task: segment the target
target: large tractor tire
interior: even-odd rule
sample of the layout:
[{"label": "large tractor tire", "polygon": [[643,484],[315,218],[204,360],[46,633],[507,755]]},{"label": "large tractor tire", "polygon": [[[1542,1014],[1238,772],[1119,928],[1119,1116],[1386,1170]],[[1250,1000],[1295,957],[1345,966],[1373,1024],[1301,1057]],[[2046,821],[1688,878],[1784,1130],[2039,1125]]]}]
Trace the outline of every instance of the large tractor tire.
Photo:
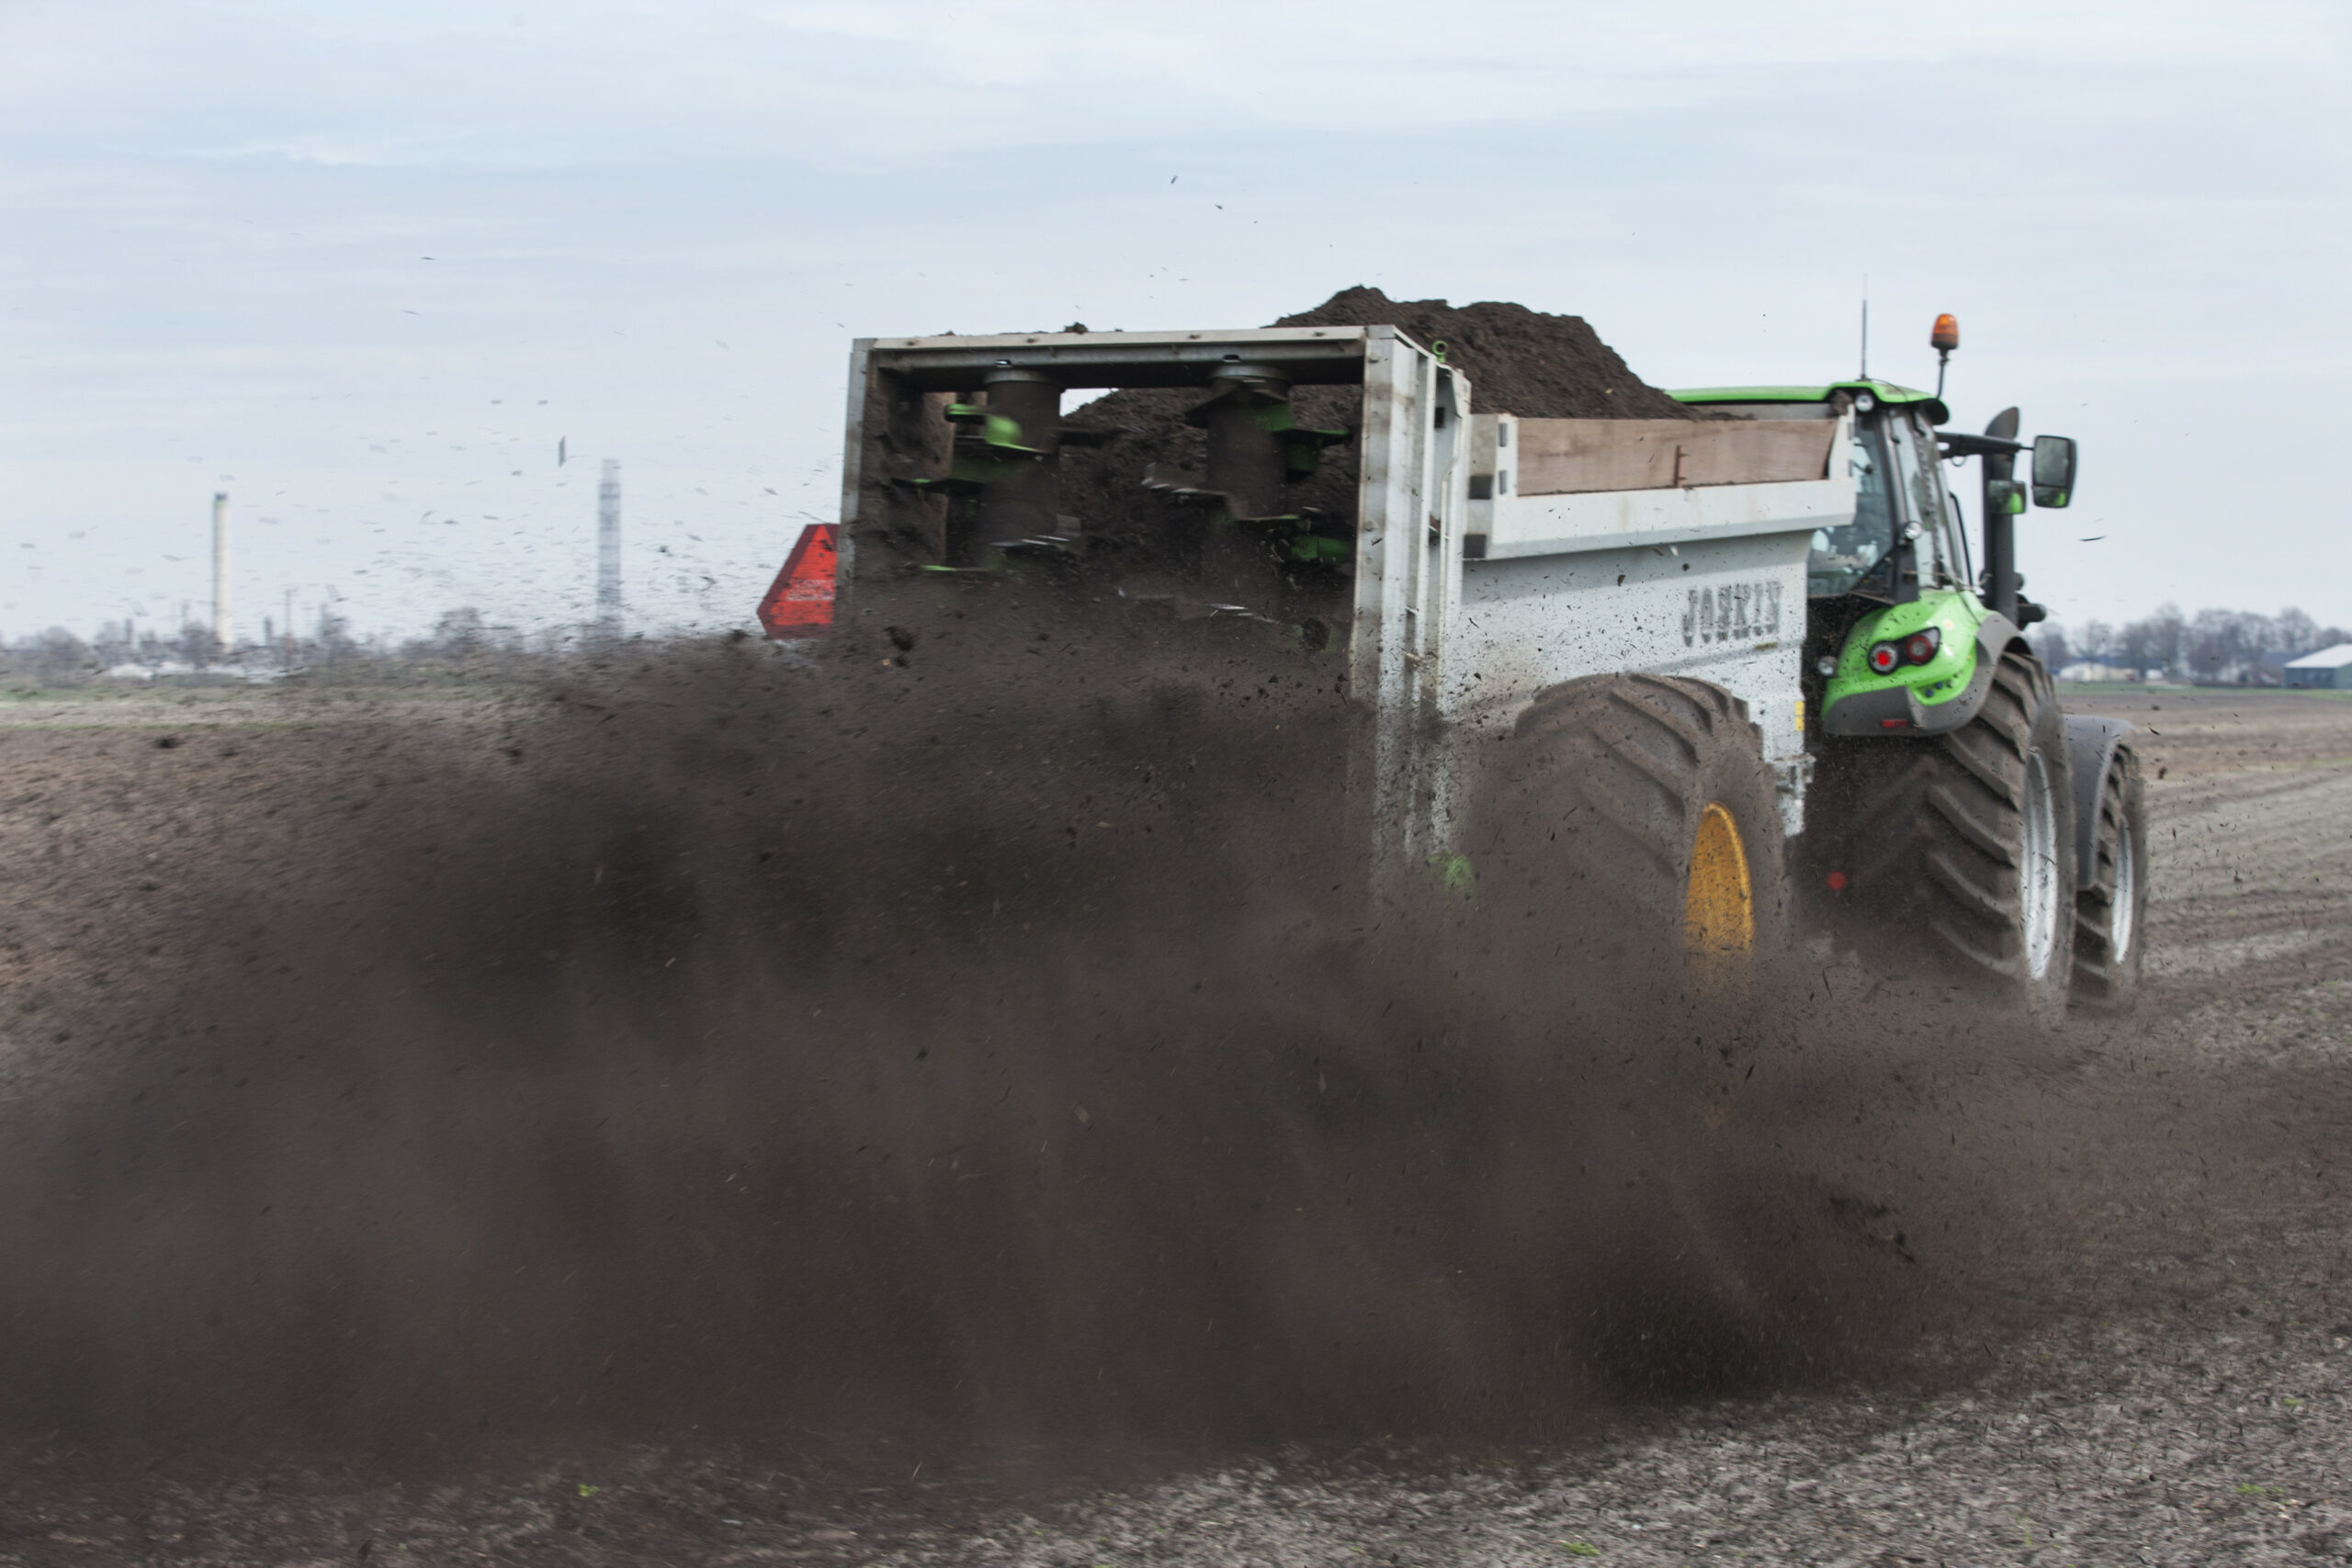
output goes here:
[{"label": "large tractor tire", "polygon": [[1809,806],[1806,835],[1845,939],[1884,969],[1894,955],[1922,963],[1931,976],[1962,982],[2038,1016],[2060,1013],[2067,1003],[2075,929],[2074,804],[2063,715],[2046,670],[2027,653],[2004,654],[1982,708],[1971,722],[1942,736],[1841,741],[1825,754],[1820,790]]},{"label": "large tractor tire", "polygon": [[2098,784],[2095,820],[2090,824],[2089,852],[2074,906],[2073,999],[2077,1007],[2095,1011],[2127,1012],[2136,1004],[2144,949],[2143,938],[2149,886],[2143,773],[2135,752],[2128,747],[2116,748]]},{"label": "large tractor tire", "polygon": [[1788,901],[1782,829],[1771,775],[1742,704],[1719,688],[1695,681],[1629,673],[1577,680],[1545,691],[1525,709],[1491,771],[1475,833],[1480,899],[1520,962],[1559,962],[1592,973],[1628,964],[1641,966],[1619,978],[1739,989],[1757,957],[1784,940]]}]

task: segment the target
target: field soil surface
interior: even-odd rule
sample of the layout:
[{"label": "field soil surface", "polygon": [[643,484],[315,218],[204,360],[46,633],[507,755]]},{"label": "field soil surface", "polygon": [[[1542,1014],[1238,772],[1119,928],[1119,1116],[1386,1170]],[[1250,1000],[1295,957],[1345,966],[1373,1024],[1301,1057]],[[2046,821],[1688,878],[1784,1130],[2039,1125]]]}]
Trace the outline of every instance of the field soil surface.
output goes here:
[{"label": "field soil surface", "polygon": [[[0,1563],[2301,1563],[2352,1559],[2352,703],[2327,694],[2074,687],[2069,707],[2125,716],[2144,729],[2155,847],[2146,990],[2137,1014],[1976,1051],[1912,1031],[1850,1119],[1855,1189],[1878,1194],[1854,1224],[1894,1279],[1933,1280],[1935,1302],[1826,1337],[1728,1389],[1597,1392],[1551,1421],[1475,1431],[1312,1429],[1250,1443],[1039,1431],[987,1439],[910,1419],[856,1429],[777,1422],[756,1435],[548,1422],[463,1441],[241,1443],[226,1408],[220,1444],[142,1430],[17,1429],[0,1451]],[[208,919],[217,856],[311,889],[369,871],[313,798],[322,774],[350,789],[337,809],[357,816],[435,746],[458,746],[487,777],[508,765],[520,697],[20,699],[0,713],[0,1101],[19,1147],[124,1054],[143,996],[191,983],[180,932]],[[1882,983],[1855,954],[1818,953],[1815,1000],[1864,1021]],[[79,1177],[58,1170],[45,1202],[70,1207]],[[136,1195],[167,1216],[172,1192]]]}]

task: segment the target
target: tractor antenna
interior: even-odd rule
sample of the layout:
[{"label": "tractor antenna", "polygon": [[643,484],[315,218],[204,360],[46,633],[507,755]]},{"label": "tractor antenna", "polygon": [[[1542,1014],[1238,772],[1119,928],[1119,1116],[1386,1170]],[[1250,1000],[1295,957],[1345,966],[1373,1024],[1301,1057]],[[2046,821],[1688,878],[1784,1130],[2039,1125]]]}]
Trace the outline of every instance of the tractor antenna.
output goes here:
[{"label": "tractor antenna", "polygon": [[1869,276],[1864,274],[1860,304],[1860,364],[1859,379],[1868,380],[1868,335],[1869,319],[1868,299]]}]

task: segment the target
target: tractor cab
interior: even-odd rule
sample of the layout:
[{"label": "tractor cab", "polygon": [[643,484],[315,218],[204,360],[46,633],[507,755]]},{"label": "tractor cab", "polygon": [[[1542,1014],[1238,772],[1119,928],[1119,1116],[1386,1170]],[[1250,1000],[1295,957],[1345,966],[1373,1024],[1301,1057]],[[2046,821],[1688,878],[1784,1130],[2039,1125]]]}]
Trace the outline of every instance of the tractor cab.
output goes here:
[{"label": "tractor cab", "polygon": [[[1991,610],[1970,551],[1959,501],[1945,483],[1941,457],[1950,449],[1949,410],[1934,394],[1879,380],[1861,378],[1822,385],[1691,389],[1671,395],[1717,419],[1838,420],[1846,435],[1842,458],[1856,484],[1851,520],[1815,530],[1806,572],[1808,604],[1803,682],[1806,711],[1832,734],[1883,723],[1871,703],[1917,699],[1932,706],[1900,714],[1906,730],[1973,711],[1970,694],[1981,669],[1974,648]],[[1830,463],[1835,473],[1841,444],[1832,441]]]},{"label": "tractor cab", "polygon": [[1856,512],[1849,524],[1816,530],[1808,563],[1808,594],[1813,600],[1851,598],[1877,604],[1915,603],[1923,590],[1968,588],[1975,580],[1957,500],[1946,487],[1939,457],[1939,431],[1951,415],[1939,398],[1925,392],[1871,378],[1822,385],[1700,389],[1672,392],[1678,400],[1719,418],[1788,420],[1816,418],[1846,421],[1850,434],[1844,457],[1857,484]]}]

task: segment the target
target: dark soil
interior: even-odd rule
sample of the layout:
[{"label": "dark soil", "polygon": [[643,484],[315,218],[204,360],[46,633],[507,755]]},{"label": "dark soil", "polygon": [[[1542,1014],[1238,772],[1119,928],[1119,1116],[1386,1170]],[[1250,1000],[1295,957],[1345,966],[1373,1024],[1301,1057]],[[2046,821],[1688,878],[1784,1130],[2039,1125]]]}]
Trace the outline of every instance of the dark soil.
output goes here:
[{"label": "dark soil", "polygon": [[1690,419],[1696,417],[1686,406],[1641,380],[1582,317],[1540,312],[1513,302],[1482,301],[1457,308],[1442,299],[1393,301],[1378,289],[1360,286],[1342,290],[1318,307],[1272,322],[1277,327],[1394,325],[1426,347],[1443,343],[1447,363],[1468,375],[1475,409],[1533,418]]},{"label": "dark soil", "polygon": [[[1684,419],[1696,417],[1690,410],[1637,378],[1581,317],[1542,313],[1515,303],[1487,301],[1454,308],[1443,300],[1395,301],[1373,288],[1343,289],[1319,306],[1272,323],[1276,326],[1396,325],[1425,347],[1443,343],[1448,363],[1468,375],[1474,412],[1509,412],[1524,417]],[[1140,389],[1113,392],[1072,412],[1070,424],[1106,434],[1100,446],[1065,448],[1058,461],[1061,511],[1079,521],[1091,545],[1129,558],[1139,572],[1156,569],[1155,542],[1166,537],[1172,502],[1142,486],[1148,475],[1177,483],[1199,484],[1205,462],[1205,437],[1182,416],[1204,400],[1196,390]],[[1316,474],[1290,487],[1289,506],[1325,514],[1325,531],[1347,537],[1355,520],[1358,455],[1353,442],[1328,449]],[[1356,433],[1363,397],[1355,387],[1302,387],[1292,398],[1298,424]],[[1343,579],[1330,573],[1291,571],[1284,594],[1295,615],[1338,604]]]}]

